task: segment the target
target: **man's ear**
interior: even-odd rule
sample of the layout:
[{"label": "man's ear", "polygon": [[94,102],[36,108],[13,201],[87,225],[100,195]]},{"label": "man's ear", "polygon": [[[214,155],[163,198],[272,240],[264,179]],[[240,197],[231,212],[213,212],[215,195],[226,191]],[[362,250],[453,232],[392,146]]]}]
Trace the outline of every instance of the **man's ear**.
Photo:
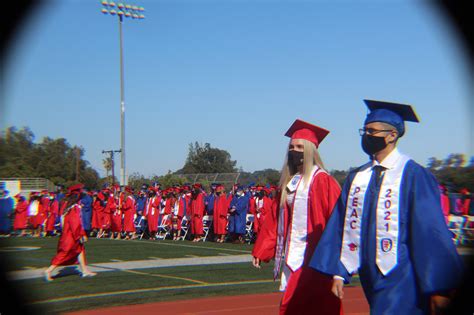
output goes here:
[{"label": "man's ear", "polygon": [[389,140],[388,143],[395,143],[397,142],[399,137],[397,132],[396,131],[392,131],[389,136]]}]

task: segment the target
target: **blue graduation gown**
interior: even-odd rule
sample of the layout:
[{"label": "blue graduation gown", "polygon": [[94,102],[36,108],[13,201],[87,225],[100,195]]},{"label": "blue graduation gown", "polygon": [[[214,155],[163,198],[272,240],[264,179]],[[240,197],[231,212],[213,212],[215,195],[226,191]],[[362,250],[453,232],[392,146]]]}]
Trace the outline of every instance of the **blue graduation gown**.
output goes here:
[{"label": "blue graduation gown", "polygon": [[81,200],[82,207],[81,212],[82,217],[83,229],[87,231],[91,230],[92,210],[92,198],[87,193]]},{"label": "blue graduation gown", "polygon": [[136,210],[138,215],[143,215],[144,212],[147,199],[145,196],[140,196],[136,198]]},{"label": "blue graduation gown", "polygon": [[137,196],[136,199],[136,210],[137,216],[134,222],[137,226],[140,222],[140,226],[136,227],[136,232],[140,234],[141,233],[146,230],[146,221],[141,219],[144,213],[145,208],[147,199],[145,196]]},{"label": "blue graduation gown", "polygon": [[229,208],[236,207],[236,211],[229,216],[228,228],[228,232],[231,233],[241,234],[245,234],[246,230],[246,216],[248,212],[249,206],[249,198],[247,195],[241,196],[234,195]]},{"label": "blue graduation gown", "polygon": [[12,198],[10,197],[4,197],[0,198],[0,232],[5,233],[10,233],[12,221],[11,215],[13,211],[14,207],[14,203]]},{"label": "blue graduation gown", "polygon": [[[406,164],[402,177],[400,193],[398,251],[398,263],[385,277],[381,274],[375,262],[376,252],[376,202],[380,188],[375,186],[375,177],[371,178],[366,194],[362,216],[360,258],[359,276],[367,299],[370,305],[371,314],[423,314],[429,310],[429,296],[434,293],[445,292],[457,287],[461,281],[463,267],[461,259],[458,255],[443,217],[440,201],[440,195],[437,181],[430,172],[412,160]],[[351,278],[340,259],[347,198],[353,180],[359,168],[349,174],[344,184],[342,193],[310,262],[311,267],[329,275],[341,275],[347,284]]]},{"label": "blue graduation gown", "polygon": [[206,208],[206,212],[208,215],[212,215],[213,213],[214,207],[214,203],[215,197],[216,197],[214,193],[212,193],[205,197]]}]

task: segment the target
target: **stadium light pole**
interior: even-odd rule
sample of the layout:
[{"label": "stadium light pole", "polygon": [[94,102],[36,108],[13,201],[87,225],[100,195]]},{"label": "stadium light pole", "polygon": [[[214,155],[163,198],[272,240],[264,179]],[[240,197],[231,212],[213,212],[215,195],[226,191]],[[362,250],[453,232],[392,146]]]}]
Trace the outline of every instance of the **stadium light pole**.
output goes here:
[{"label": "stadium light pole", "polygon": [[123,46],[122,25],[124,18],[141,19],[146,17],[142,14],[145,10],[144,8],[133,5],[121,3],[116,4],[114,1],[102,1],[103,8],[100,10],[104,14],[108,14],[118,17],[120,49],[120,102],[121,124],[121,147],[120,152],[121,158],[120,181],[120,186],[125,186],[127,183],[126,179],[125,160],[125,112],[124,89],[124,78],[123,55]]}]

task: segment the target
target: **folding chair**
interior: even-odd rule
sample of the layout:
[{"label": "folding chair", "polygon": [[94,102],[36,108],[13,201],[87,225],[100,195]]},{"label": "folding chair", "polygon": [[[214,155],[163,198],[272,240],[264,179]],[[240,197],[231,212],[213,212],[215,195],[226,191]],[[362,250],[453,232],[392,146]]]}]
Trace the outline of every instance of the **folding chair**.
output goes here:
[{"label": "folding chair", "polygon": [[[145,219],[142,217],[144,216],[140,216],[137,221],[137,218],[134,219],[134,224],[136,232],[137,231],[135,235],[138,237],[136,238],[142,239],[145,233]],[[137,216],[136,213],[135,216]]]},{"label": "folding chair", "polygon": [[246,230],[245,239],[249,244],[253,241],[254,235],[253,227],[254,221],[254,215],[252,214],[247,214],[246,217]]},{"label": "folding chair", "polygon": [[207,238],[212,225],[213,220],[213,216],[212,216],[207,215],[203,216],[203,227],[204,233],[203,242],[205,242]]},{"label": "folding chair", "polygon": [[189,228],[189,218],[188,220],[187,216],[183,216],[181,223],[181,234],[178,238],[178,240],[182,240],[184,241],[187,235]]},{"label": "folding chair", "polygon": [[164,240],[170,234],[171,230],[171,229],[170,225],[168,221],[169,215],[164,215],[158,227],[158,230],[156,235],[156,239],[159,239]]},{"label": "folding chair", "polygon": [[461,244],[472,243],[474,240],[474,216],[465,216],[465,221],[461,228],[462,237],[461,242]]},{"label": "folding chair", "polygon": [[455,215],[450,214],[448,217],[448,226],[449,230],[453,233],[453,235],[452,239],[455,245],[462,243],[463,239],[463,233],[462,229],[464,224],[465,219],[463,216]]}]

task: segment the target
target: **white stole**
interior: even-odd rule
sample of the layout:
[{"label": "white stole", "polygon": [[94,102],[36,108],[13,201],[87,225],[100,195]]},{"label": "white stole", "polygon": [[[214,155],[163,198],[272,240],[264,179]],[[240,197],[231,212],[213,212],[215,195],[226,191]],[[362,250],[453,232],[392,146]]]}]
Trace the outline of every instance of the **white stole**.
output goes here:
[{"label": "white stole", "polygon": [[[378,198],[376,212],[376,264],[383,275],[388,274],[397,264],[399,222],[400,186],[404,168],[410,159],[404,155],[400,155],[393,168],[386,170],[383,179]],[[368,187],[373,170],[373,168],[367,165],[360,170],[355,176],[348,194],[340,260],[350,274],[358,271],[360,264],[360,246],[361,222],[366,192]]]},{"label": "white stole", "polygon": [[[275,260],[274,276],[275,280],[280,271],[282,262],[283,250],[286,246],[285,257],[286,255],[286,266],[293,272],[297,271],[303,264],[307,241],[308,211],[308,199],[311,183],[317,174],[324,171],[320,170],[317,166],[314,166],[311,172],[310,183],[305,185],[303,176],[295,177],[291,180],[287,187],[292,191],[296,191],[292,207],[291,225],[286,236],[286,243],[284,233],[285,221],[284,208],[280,208],[278,222],[277,233],[277,240]],[[286,279],[282,279],[281,286],[285,287]],[[284,271],[281,278],[288,276],[289,273]]]}]

